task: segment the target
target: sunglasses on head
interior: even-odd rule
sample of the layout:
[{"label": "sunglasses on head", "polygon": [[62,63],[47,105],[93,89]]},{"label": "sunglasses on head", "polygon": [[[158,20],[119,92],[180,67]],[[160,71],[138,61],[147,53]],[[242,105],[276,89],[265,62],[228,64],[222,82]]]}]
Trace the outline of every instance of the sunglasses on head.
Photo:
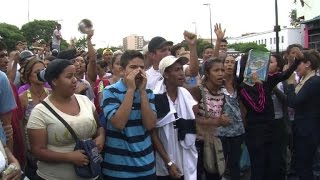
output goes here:
[{"label": "sunglasses on head", "polygon": [[6,52],[2,53],[0,53],[0,58],[3,58],[8,56],[8,53]]}]

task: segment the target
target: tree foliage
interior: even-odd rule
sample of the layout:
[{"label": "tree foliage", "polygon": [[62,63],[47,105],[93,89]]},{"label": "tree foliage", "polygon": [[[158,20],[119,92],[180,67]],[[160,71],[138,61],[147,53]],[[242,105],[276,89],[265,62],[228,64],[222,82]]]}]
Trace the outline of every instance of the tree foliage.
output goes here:
[{"label": "tree foliage", "polygon": [[81,37],[75,41],[75,45],[76,47],[80,47],[84,49],[87,48],[86,38],[87,37],[83,36]]},{"label": "tree foliage", "polygon": [[244,53],[250,50],[251,49],[253,49],[263,51],[267,51],[269,50],[265,48],[267,47],[263,44],[258,45],[257,43],[250,42],[248,43],[241,43],[229,44],[228,46],[229,48],[233,48],[234,50],[239,51],[243,53]]},{"label": "tree foliage", "polygon": [[[202,57],[202,53],[205,47],[212,45],[208,42],[200,38],[198,39],[197,40],[197,53],[198,57]],[[188,50],[188,46],[186,42],[184,41],[181,42],[181,43],[183,47],[187,50]]]},{"label": "tree foliage", "polygon": [[290,24],[291,26],[296,27],[300,25],[299,19],[297,19],[297,10],[296,9],[292,9],[289,14],[290,20]]},{"label": "tree foliage", "polygon": [[15,44],[18,40],[19,41],[25,40],[25,38],[22,34],[17,26],[12,25],[4,23],[0,23],[0,36],[2,37],[3,41],[7,46],[9,51],[14,50],[15,48]]},{"label": "tree foliage", "polygon": [[66,40],[62,39],[61,42],[60,47],[61,51],[65,50],[69,48],[69,44]]},{"label": "tree foliage", "polygon": [[26,40],[31,43],[33,38],[43,39],[47,42],[50,42],[52,37],[52,34],[56,26],[57,22],[49,20],[35,20],[31,22],[29,22],[27,23],[22,26],[21,31],[26,38]]}]

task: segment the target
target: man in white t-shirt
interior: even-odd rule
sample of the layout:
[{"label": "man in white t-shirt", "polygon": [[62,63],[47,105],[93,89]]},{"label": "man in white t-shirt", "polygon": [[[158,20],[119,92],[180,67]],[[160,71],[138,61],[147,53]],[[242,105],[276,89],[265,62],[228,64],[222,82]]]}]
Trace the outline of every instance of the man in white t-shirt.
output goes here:
[{"label": "man in white t-shirt", "polygon": [[[153,90],[158,81],[162,80],[162,76],[159,71],[159,64],[162,59],[167,56],[171,54],[170,50],[173,44],[173,42],[172,41],[168,41],[162,37],[158,36],[153,38],[152,38],[148,45],[149,57],[152,63],[152,66],[146,71],[147,79],[147,89],[149,89]],[[185,31],[183,35],[189,47],[190,51],[190,57],[189,66],[185,68],[184,69],[185,75],[188,76],[195,76],[198,74],[199,66],[198,58],[196,48],[196,35],[193,34]]]},{"label": "man in white t-shirt", "polygon": [[56,49],[56,50],[60,51],[60,45],[62,38],[60,30],[61,30],[61,24],[57,24],[56,28],[53,32],[52,41],[52,49]]}]

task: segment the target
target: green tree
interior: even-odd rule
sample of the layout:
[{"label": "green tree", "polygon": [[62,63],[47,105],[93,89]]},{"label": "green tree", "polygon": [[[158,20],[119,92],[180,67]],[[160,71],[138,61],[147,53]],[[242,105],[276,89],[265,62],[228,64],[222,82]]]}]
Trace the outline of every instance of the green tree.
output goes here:
[{"label": "green tree", "polygon": [[31,22],[29,22],[27,23],[22,26],[21,31],[26,38],[27,42],[31,42],[33,38],[36,38],[43,39],[47,42],[50,42],[52,37],[52,34],[56,26],[57,22],[49,20],[35,20]]},{"label": "green tree", "polygon": [[66,40],[62,39],[60,46],[61,51],[65,50],[69,48],[69,44]]},{"label": "green tree", "polygon": [[86,48],[87,48],[86,38],[87,37],[83,36],[81,37],[75,41],[75,46],[77,47],[81,47],[85,49]]},{"label": "green tree", "polygon": [[244,53],[251,49],[253,49],[263,51],[267,51],[269,50],[265,48],[267,47],[263,44],[258,45],[257,43],[250,42],[248,43],[241,43],[229,44],[228,47],[231,48],[236,49],[234,50],[239,51],[243,53]]},{"label": "green tree", "polygon": [[17,26],[12,25],[5,23],[0,23],[0,36],[2,37],[3,41],[7,46],[9,51],[14,50],[15,48],[15,44],[18,40],[19,41],[25,40],[25,38]]},{"label": "green tree", "polygon": [[289,14],[290,20],[290,24],[291,26],[296,27],[300,25],[299,19],[297,19],[297,10],[296,9],[292,9],[290,13]]},{"label": "green tree", "polygon": [[[212,45],[208,42],[200,38],[198,39],[197,40],[197,54],[199,58],[202,58],[202,53],[205,47]],[[188,46],[186,42],[184,41],[181,42],[183,46],[186,50],[188,50]]]}]

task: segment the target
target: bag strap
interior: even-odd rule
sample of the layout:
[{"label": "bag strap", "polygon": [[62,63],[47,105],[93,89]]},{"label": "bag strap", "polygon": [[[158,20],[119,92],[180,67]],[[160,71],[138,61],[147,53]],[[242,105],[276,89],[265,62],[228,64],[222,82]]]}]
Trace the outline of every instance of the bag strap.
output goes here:
[{"label": "bag strap", "polygon": [[206,117],[208,117],[208,112],[207,105],[206,94],[202,85],[199,86],[199,87],[201,91],[201,94],[204,106],[205,116]]},{"label": "bag strap", "polygon": [[68,130],[72,136],[75,141],[78,141],[79,139],[70,125],[57,113],[53,110],[51,106],[46,103],[45,101],[41,101],[42,104],[54,115],[59,119],[57,120],[60,120]]}]

